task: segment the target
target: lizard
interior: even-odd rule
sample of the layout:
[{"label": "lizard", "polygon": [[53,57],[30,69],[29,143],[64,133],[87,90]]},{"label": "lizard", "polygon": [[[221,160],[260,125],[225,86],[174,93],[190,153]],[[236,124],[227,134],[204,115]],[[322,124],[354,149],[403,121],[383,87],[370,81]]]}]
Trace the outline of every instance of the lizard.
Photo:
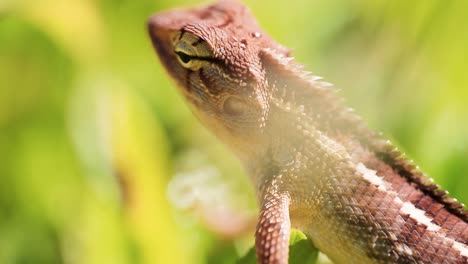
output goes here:
[{"label": "lizard", "polygon": [[231,1],[220,1],[207,6],[164,11],[149,17],[148,30],[154,48],[163,66],[175,81],[180,92],[197,118],[233,151],[242,163],[254,186],[260,210],[255,235],[256,256],[259,263],[287,263],[289,236],[292,227],[303,231],[316,247],[336,263],[468,263],[468,212],[460,202],[451,197],[428,177],[410,160],[379,133],[372,131],[353,109],[346,107],[332,85],[309,73],[292,56],[290,50],[275,41],[264,32],[247,7],[240,3]]}]

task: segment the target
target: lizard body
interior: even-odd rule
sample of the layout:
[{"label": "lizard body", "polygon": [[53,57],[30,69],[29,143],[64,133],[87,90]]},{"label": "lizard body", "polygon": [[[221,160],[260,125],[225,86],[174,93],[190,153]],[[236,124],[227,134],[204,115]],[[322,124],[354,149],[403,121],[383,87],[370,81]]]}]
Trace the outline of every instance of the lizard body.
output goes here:
[{"label": "lizard body", "polygon": [[292,58],[289,51],[264,33],[246,7],[236,2],[222,1],[210,6],[183,10],[172,10],[155,15],[149,21],[149,31],[154,47],[167,71],[173,78],[197,117],[237,154],[243,163],[255,186],[260,209],[256,235],[256,250],[259,263],[287,263],[289,234],[291,226],[303,231],[319,249],[337,263],[468,263],[468,214],[459,203],[436,185],[387,141],[369,129],[351,109],[345,107],[328,83],[306,73]]}]

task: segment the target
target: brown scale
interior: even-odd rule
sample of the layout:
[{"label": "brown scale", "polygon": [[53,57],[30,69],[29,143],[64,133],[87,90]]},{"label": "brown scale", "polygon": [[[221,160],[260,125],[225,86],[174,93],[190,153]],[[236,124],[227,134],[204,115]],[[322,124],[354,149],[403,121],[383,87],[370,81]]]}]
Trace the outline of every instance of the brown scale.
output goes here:
[{"label": "brown scale", "polygon": [[[334,104],[337,109],[336,113],[329,115],[334,118],[325,121],[328,127],[335,127],[335,132],[339,127],[349,132],[346,136],[353,135],[362,144],[367,147],[394,170],[408,182],[418,188],[425,194],[444,206],[448,211],[468,224],[468,210],[464,210],[464,205],[455,198],[448,196],[448,191],[442,189],[423,173],[409,160],[405,158],[403,154],[397,148],[381,138],[380,134],[369,129],[364,122],[352,109],[343,107],[339,98],[336,94],[335,90],[329,89],[326,91],[321,91],[329,94],[321,97],[326,99],[326,101],[339,102],[337,106]],[[345,135],[341,135],[342,139],[347,140]]]},{"label": "brown scale", "polygon": [[[336,90],[330,89],[319,91],[321,96],[314,96],[322,99],[322,104],[327,105],[332,105],[336,108],[329,114],[330,119],[324,121],[322,125],[327,128],[328,131],[332,130],[339,131],[341,127],[349,132],[347,135],[354,135],[358,139],[360,143],[367,147],[372,151],[376,153],[378,157],[386,163],[409,183],[422,191],[422,192],[444,206],[448,211],[465,222],[468,222],[468,210],[464,210],[464,205],[457,201],[458,200],[449,196],[447,190],[442,190],[438,184],[433,183],[433,181],[417,169],[417,167],[408,160],[403,157],[404,155],[394,146],[381,139],[379,133],[373,131],[368,128],[360,117],[354,113],[352,109],[342,107],[342,101],[336,94]],[[308,93],[303,90],[302,93]]]},{"label": "brown scale", "polygon": [[468,237],[468,226],[465,220],[458,215],[450,211],[450,207],[436,199],[434,196],[428,195],[427,191],[419,188],[417,183],[408,181],[407,177],[401,177],[401,174],[389,164],[378,158],[370,151],[360,155],[363,161],[364,160],[366,166],[376,170],[379,175],[383,176],[384,180],[390,184],[394,190],[403,201],[408,201],[415,205],[415,207],[424,211],[433,218],[433,222],[441,227],[444,232],[450,237],[461,243],[467,243]]},{"label": "brown scale", "polygon": [[[332,117],[317,124],[323,129],[332,133],[338,131],[342,128],[359,139],[360,143],[377,153],[377,157],[386,163],[409,183],[442,205],[451,213],[465,222],[468,222],[468,210],[465,210],[463,205],[454,198],[448,196],[447,190],[442,190],[438,184],[434,184],[432,180],[416,169],[418,168],[408,160],[402,157],[404,155],[393,146],[380,139],[380,135],[376,132],[370,130],[365,124],[359,116],[354,113],[352,109],[342,107],[342,102],[333,89],[318,89],[303,79],[304,83],[300,85],[295,85],[304,88],[313,88],[300,91],[300,95],[308,94],[313,96],[303,96],[303,98],[320,98],[320,103],[312,104],[316,107],[326,107],[333,106],[334,110],[328,110],[330,114],[326,117]],[[298,72],[292,71],[288,74],[298,74]],[[320,81],[315,84],[320,86]]]}]

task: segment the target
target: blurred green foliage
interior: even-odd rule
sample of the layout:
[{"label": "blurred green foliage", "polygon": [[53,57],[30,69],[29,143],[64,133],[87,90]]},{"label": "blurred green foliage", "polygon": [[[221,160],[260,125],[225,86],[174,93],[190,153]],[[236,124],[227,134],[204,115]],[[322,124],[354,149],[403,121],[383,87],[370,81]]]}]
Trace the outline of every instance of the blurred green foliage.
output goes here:
[{"label": "blurred green foliage", "polygon": [[[152,13],[172,7],[200,4],[196,2],[143,0],[0,0],[0,263],[232,263],[245,255],[253,244],[255,201],[251,188],[236,159],[195,121],[156,59],[146,32],[145,21]],[[281,43],[293,49],[298,60],[343,89],[342,93],[372,127],[382,131],[421,165],[422,169],[463,202],[468,202],[468,161],[468,32],[468,1],[419,0],[415,1],[336,0],[322,1],[252,1],[246,1],[267,32]]]}]

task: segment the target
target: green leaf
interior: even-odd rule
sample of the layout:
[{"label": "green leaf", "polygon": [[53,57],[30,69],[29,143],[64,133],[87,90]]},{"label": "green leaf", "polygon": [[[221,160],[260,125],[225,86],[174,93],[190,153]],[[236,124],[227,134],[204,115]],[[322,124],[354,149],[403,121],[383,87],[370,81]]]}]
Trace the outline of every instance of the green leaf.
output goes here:
[{"label": "green leaf", "polygon": [[241,258],[237,261],[237,264],[256,264],[256,257],[255,246],[253,246],[247,253],[246,255]]},{"label": "green leaf", "polygon": [[305,264],[314,264],[317,262],[319,251],[313,245],[312,241],[308,240],[304,234],[298,230],[292,229],[290,238],[289,257],[289,263],[292,264],[300,263]]},{"label": "green leaf", "polygon": [[[298,230],[291,230],[289,252],[289,264],[314,264],[317,262],[319,251],[314,246],[311,241],[307,239],[307,238],[303,233]],[[252,247],[245,256],[238,260],[237,264],[253,264],[257,263],[256,260],[255,247]]]}]

